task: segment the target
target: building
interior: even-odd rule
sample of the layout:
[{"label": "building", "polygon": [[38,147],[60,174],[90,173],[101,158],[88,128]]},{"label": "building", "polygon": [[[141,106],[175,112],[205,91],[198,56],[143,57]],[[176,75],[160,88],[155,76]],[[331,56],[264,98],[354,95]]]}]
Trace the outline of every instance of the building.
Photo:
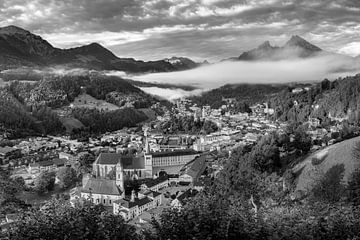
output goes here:
[{"label": "building", "polygon": [[63,158],[53,158],[55,159],[47,160],[35,163],[30,163],[28,167],[29,172],[36,170],[39,171],[54,171],[62,167],[67,166],[67,160]]},{"label": "building", "polygon": [[206,155],[202,155],[194,160],[192,163],[185,167],[184,171],[180,173],[179,180],[179,182],[187,182],[192,183],[197,182],[204,171],[206,167]]},{"label": "building", "polygon": [[21,155],[21,150],[16,148],[6,146],[4,147],[0,147],[0,164],[6,164],[10,161],[9,160],[20,157]]},{"label": "building", "polygon": [[139,216],[144,212],[157,207],[157,206],[161,205],[162,201],[162,193],[147,190],[145,191],[140,191],[137,196],[133,189],[130,199],[121,199],[114,202],[113,213],[116,215],[120,215],[127,221]]},{"label": "building", "polygon": [[190,162],[201,154],[197,151],[190,149],[186,150],[167,151],[155,152],[148,152],[144,154],[145,159],[145,163],[151,170],[152,174],[158,176],[160,172],[164,171],[169,174],[175,174],[179,172],[182,167],[186,164]]},{"label": "building", "polygon": [[115,171],[115,168],[118,163],[121,163],[124,173],[124,178],[135,179],[148,178],[152,178],[151,170],[150,167],[145,165],[145,161],[143,156],[138,156],[124,155],[120,153],[101,153],[93,164],[93,171],[94,175],[98,178],[108,178],[109,174],[113,171]]},{"label": "building", "polygon": [[80,194],[81,198],[88,199],[92,202],[96,204],[102,204],[105,206],[113,206],[113,203],[118,200],[122,199],[124,197],[124,193],[123,186],[121,186],[121,182],[105,179],[100,179],[92,178],[87,181],[86,185],[82,187],[81,192]]}]

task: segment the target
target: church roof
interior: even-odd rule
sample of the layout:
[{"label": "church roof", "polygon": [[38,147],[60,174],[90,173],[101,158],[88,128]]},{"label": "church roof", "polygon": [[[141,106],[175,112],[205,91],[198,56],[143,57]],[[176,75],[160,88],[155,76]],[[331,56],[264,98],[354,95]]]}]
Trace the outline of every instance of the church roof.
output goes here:
[{"label": "church roof", "polygon": [[81,190],[82,192],[95,194],[112,195],[116,195],[120,196],[121,195],[121,191],[114,180],[103,179],[99,179],[91,178],[93,179],[89,179],[86,184]]},{"label": "church roof", "polygon": [[97,159],[97,163],[99,164],[108,165],[116,165],[119,161],[121,158],[121,154],[115,153],[100,153],[100,154]]},{"label": "church roof", "polygon": [[139,157],[130,155],[124,155],[117,153],[100,153],[96,161],[97,164],[104,165],[116,165],[120,160],[124,169],[144,169],[145,167],[145,161],[143,157]]}]

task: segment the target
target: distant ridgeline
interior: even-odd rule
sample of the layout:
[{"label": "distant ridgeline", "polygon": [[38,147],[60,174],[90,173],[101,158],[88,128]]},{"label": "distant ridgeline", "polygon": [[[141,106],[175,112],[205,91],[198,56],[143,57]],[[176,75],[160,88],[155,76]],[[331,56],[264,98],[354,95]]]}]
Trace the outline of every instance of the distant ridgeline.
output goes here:
[{"label": "distant ridgeline", "polygon": [[[156,100],[128,82],[120,78],[101,75],[99,74],[89,74],[87,75],[67,75],[63,76],[55,75],[48,75],[39,81],[29,82],[12,81],[8,86],[1,90],[0,103],[0,125],[4,128],[8,130],[8,136],[13,137],[19,137],[37,134],[51,134],[64,133],[66,129],[64,128],[62,118],[78,118],[83,124],[86,130],[92,133],[97,133],[116,130],[126,127],[134,126],[138,123],[147,119],[146,115],[136,108],[149,108]],[[102,109],[70,108],[71,104],[78,95],[86,93],[94,98],[109,102],[121,108],[113,111],[103,111]]]},{"label": "distant ridgeline", "polygon": [[193,102],[200,106],[209,105],[213,108],[218,108],[227,103],[225,98],[236,98],[239,112],[248,109],[241,106],[267,102],[271,108],[275,109],[275,114],[271,117],[284,121],[307,121],[309,117],[318,118],[323,121],[327,120],[346,119],[350,122],[355,123],[359,123],[360,115],[360,74],[357,75],[338,79],[334,81],[330,81],[326,79],[321,82],[314,84],[295,84],[291,85],[281,84],[277,85],[257,84],[250,84],[228,85],[206,92],[199,96],[192,97]]}]

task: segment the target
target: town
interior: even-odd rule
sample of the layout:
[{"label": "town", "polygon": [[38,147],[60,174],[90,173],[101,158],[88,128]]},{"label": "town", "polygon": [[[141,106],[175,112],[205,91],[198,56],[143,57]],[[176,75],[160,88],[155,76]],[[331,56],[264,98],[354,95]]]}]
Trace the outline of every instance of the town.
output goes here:
[{"label": "town", "polygon": [[[47,190],[41,189],[40,198],[35,190],[30,190],[24,198],[28,203],[41,205],[43,201],[56,195],[67,199],[73,206],[82,201],[90,201],[96,204],[103,204],[113,214],[120,215],[126,220],[139,227],[150,222],[152,218],[159,216],[164,208],[181,208],[192,197],[202,190],[215,178],[234,149],[243,146],[252,146],[263,136],[271,133],[284,134],[288,125],[283,122],[270,120],[275,110],[268,107],[267,103],[250,106],[251,112],[245,113],[230,111],[237,99],[223,99],[226,104],[217,109],[213,109],[209,106],[198,107],[189,99],[178,99],[171,110],[165,109],[163,116],[157,116],[156,120],[147,122],[140,128],[127,128],[113,132],[109,132],[83,142],[71,139],[67,136],[46,136],[21,139],[12,142],[12,146],[0,147],[0,162],[2,168],[11,170],[12,179],[22,178],[28,189],[38,189],[44,178],[44,173],[52,173],[56,176],[55,185],[63,185],[60,189],[52,187]],[[164,122],[169,121],[171,116],[180,117],[191,117],[195,121],[206,120],[216,124],[217,130],[211,133],[190,134],[186,133],[170,134],[165,134],[157,127]],[[327,128],[322,127],[319,119],[309,118],[308,122],[304,123],[307,127],[307,132],[311,137],[313,144],[310,151],[314,151],[335,143],[339,136],[342,127],[340,118],[337,124]],[[58,171],[73,173],[82,179],[70,178],[71,174],[65,176],[73,180],[64,187],[62,181],[70,180],[59,177]],[[2,217],[1,224],[5,226],[16,220],[16,216],[9,214]],[[284,150],[279,154],[283,156],[290,153]]]}]

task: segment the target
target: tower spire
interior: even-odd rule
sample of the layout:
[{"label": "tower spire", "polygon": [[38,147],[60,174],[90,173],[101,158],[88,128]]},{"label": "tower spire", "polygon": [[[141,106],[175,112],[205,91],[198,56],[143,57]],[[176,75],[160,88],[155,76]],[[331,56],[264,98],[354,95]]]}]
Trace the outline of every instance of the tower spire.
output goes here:
[{"label": "tower spire", "polygon": [[148,154],[150,153],[150,149],[148,139],[148,128],[146,128],[144,129],[145,143],[145,153]]}]

